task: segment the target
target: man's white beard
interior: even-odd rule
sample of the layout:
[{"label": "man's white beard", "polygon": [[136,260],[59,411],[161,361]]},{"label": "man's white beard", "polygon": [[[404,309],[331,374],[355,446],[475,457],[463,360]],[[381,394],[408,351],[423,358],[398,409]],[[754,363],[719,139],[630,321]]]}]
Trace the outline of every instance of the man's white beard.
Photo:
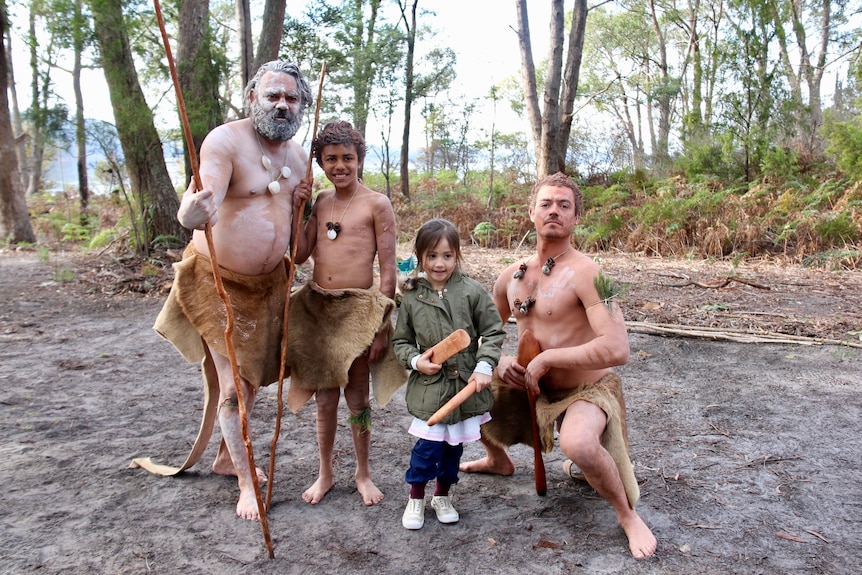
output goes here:
[{"label": "man's white beard", "polygon": [[275,109],[268,112],[264,110],[262,106],[254,104],[252,108],[252,118],[255,129],[265,138],[272,141],[288,141],[296,134],[301,124],[301,114],[293,114],[290,110],[286,112],[287,120],[276,119],[279,112]]}]

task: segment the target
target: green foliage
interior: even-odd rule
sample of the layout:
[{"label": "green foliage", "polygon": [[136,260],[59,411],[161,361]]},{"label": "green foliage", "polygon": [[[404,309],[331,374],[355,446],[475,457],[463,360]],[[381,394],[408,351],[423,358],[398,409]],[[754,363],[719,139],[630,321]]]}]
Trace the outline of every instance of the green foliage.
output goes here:
[{"label": "green foliage", "polygon": [[61,227],[61,241],[71,241],[77,243],[88,242],[90,238],[90,230],[85,226],[83,226],[76,222],[64,222]]},{"label": "green foliage", "polygon": [[797,176],[800,172],[798,151],[786,147],[770,146],[764,153],[761,163],[761,171],[764,177],[772,178],[785,179]]},{"label": "green foliage", "polygon": [[75,274],[69,267],[65,266],[56,270],[54,276],[54,281],[61,283],[70,282],[75,279]]},{"label": "green foliage", "polygon": [[487,245],[491,236],[497,232],[496,227],[490,221],[483,221],[476,225],[472,231],[472,235],[479,240],[482,245]]},{"label": "green foliage", "polygon": [[92,250],[95,249],[102,248],[108,245],[117,237],[114,229],[108,228],[100,231],[93,236],[88,245],[88,249]]},{"label": "green foliage", "polygon": [[816,233],[824,243],[831,244],[840,244],[860,240],[860,236],[859,227],[848,212],[830,212],[822,214],[819,218],[815,226]]},{"label": "green foliage", "polygon": [[614,315],[613,304],[613,300],[623,292],[623,288],[612,279],[604,274],[600,269],[598,273],[594,278],[594,285],[601,301],[612,316]]},{"label": "green foliage", "polygon": [[159,235],[152,240],[152,247],[156,249],[175,248],[182,248],[185,244],[185,242],[176,236],[168,235]]},{"label": "green foliage", "polygon": [[842,170],[850,177],[856,179],[862,179],[862,121],[858,117],[845,122],[825,121],[823,132],[828,143],[826,153],[833,157],[838,168]]}]

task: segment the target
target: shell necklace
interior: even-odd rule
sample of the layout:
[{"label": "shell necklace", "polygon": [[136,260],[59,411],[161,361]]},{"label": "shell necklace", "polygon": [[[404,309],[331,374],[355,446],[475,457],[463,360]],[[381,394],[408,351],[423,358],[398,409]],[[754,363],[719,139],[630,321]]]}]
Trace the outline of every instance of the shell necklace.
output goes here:
[{"label": "shell necklace", "polygon": [[336,198],[335,193],[333,193],[333,200],[331,209],[330,220],[326,222],[327,234],[328,239],[335,240],[341,230],[341,226],[340,222],[344,217],[348,210],[352,201],[356,194],[356,190],[355,189],[349,200],[338,221],[334,222],[332,221],[333,217]]},{"label": "shell necklace", "polygon": [[[272,177],[272,181],[267,186],[267,188],[271,194],[275,195],[281,192],[281,187],[279,180],[283,178],[286,179],[293,173],[289,166],[286,166],[289,146],[285,151],[285,157],[282,168]],[[257,141],[262,155],[261,160],[262,165],[269,175],[273,163],[263,150],[259,134],[255,131]]]},{"label": "shell necklace", "polygon": [[[532,295],[522,302],[518,297],[513,302],[516,310],[522,315],[526,315],[536,302],[536,297],[540,288],[543,276],[549,276],[557,260],[566,254],[572,248],[569,245],[565,250],[556,256],[548,258],[541,268],[542,275],[540,276]],[[519,266],[519,269],[513,274],[513,278],[519,280],[523,279],[528,268],[527,263],[536,255],[534,254]]]}]

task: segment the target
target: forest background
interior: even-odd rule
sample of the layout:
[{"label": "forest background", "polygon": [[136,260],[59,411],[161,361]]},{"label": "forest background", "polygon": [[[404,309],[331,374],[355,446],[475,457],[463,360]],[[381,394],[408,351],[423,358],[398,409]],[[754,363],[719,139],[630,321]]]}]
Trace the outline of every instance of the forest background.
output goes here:
[{"label": "forest background", "polygon": [[[481,21],[475,23],[476,51],[487,51],[502,43],[517,43],[521,61],[480,97],[463,95],[455,67],[458,55],[438,37],[444,26],[435,12],[443,0],[310,0],[287,10],[287,0],[167,1],[162,5],[196,148],[212,126],[242,116],[241,88],[259,64],[278,56],[298,63],[313,85],[324,61],[327,67],[320,119],[348,118],[373,144],[362,175],[367,184],[392,198],[404,243],[427,217],[447,216],[474,245],[510,248],[532,241],[525,203],[536,176],[563,170],[582,183],[587,211],[574,235],[581,249],[695,258],[777,258],[826,268],[859,268],[862,258],[862,119],[859,2],[848,0],[626,0],[607,2],[548,0],[542,10],[550,18],[544,35],[531,34],[528,10],[539,3],[514,0],[488,9],[511,12],[511,34],[501,38],[485,36]],[[165,266],[164,249],[183,246],[189,237],[174,216],[191,169],[152,3],[114,0],[0,0],[2,41],[0,67],[0,237],[5,244],[128,255],[143,266]],[[87,119],[82,111],[89,92],[80,80],[86,68],[103,70],[115,121]],[[44,175],[60,149],[76,155],[77,184],[59,188]],[[496,117],[503,109],[525,118],[526,131],[498,130]],[[73,79],[74,103],[55,93],[56,77],[69,74]],[[29,53],[29,69],[14,69],[12,54],[23,49]],[[303,140],[311,140],[309,120]]]}]

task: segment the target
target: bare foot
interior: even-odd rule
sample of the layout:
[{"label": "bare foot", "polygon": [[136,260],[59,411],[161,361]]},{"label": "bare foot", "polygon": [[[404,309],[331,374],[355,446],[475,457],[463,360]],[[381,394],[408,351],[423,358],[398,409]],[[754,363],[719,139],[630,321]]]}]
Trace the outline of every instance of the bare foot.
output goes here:
[{"label": "bare foot", "polygon": [[641,518],[636,513],[627,523],[623,523],[622,526],[629,540],[629,547],[634,558],[641,559],[652,556],[655,552],[657,547],[657,540],[649,528]]},{"label": "bare foot", "polygon": [[487,456],[482,459],[461,463],[459,469],[464,472],[473,473],[480,473],[500,475],[505,476],[512,476],[515,470],[514,465],[510,459],[493,459]]},{"label": "bare foot", "polygon": [[239,500],[237,504],[236,512],[239,517],[248,520],[260,520],[260,514],[256,497],[253,489],[249,489],[244,491],[241,491]]},{"label": "bare foot", "polygon": [[370,506],[379,503],[384,499],[384,495],[374,484],[370,478],[361,480],[357,478],[356,483],[358,490],[361,495],[366,506]]},{"label": "bare foot", "polygon": [[331,489],[335,483],[330,479],[326,480],[322,477],[318,477],[314,484],[307,489],[302,495],[303,500],[307,503],[314,505],[320,502]]},{"label": "bare foot", "polygon": [[[212,471],[216,474],[237,477],[236,469],[228,457],[226,462],[220,458],[217,458],[212,465]],[[263,469],[256,467],[256,471],[259,485],[265,483],[268,479]]]}]

